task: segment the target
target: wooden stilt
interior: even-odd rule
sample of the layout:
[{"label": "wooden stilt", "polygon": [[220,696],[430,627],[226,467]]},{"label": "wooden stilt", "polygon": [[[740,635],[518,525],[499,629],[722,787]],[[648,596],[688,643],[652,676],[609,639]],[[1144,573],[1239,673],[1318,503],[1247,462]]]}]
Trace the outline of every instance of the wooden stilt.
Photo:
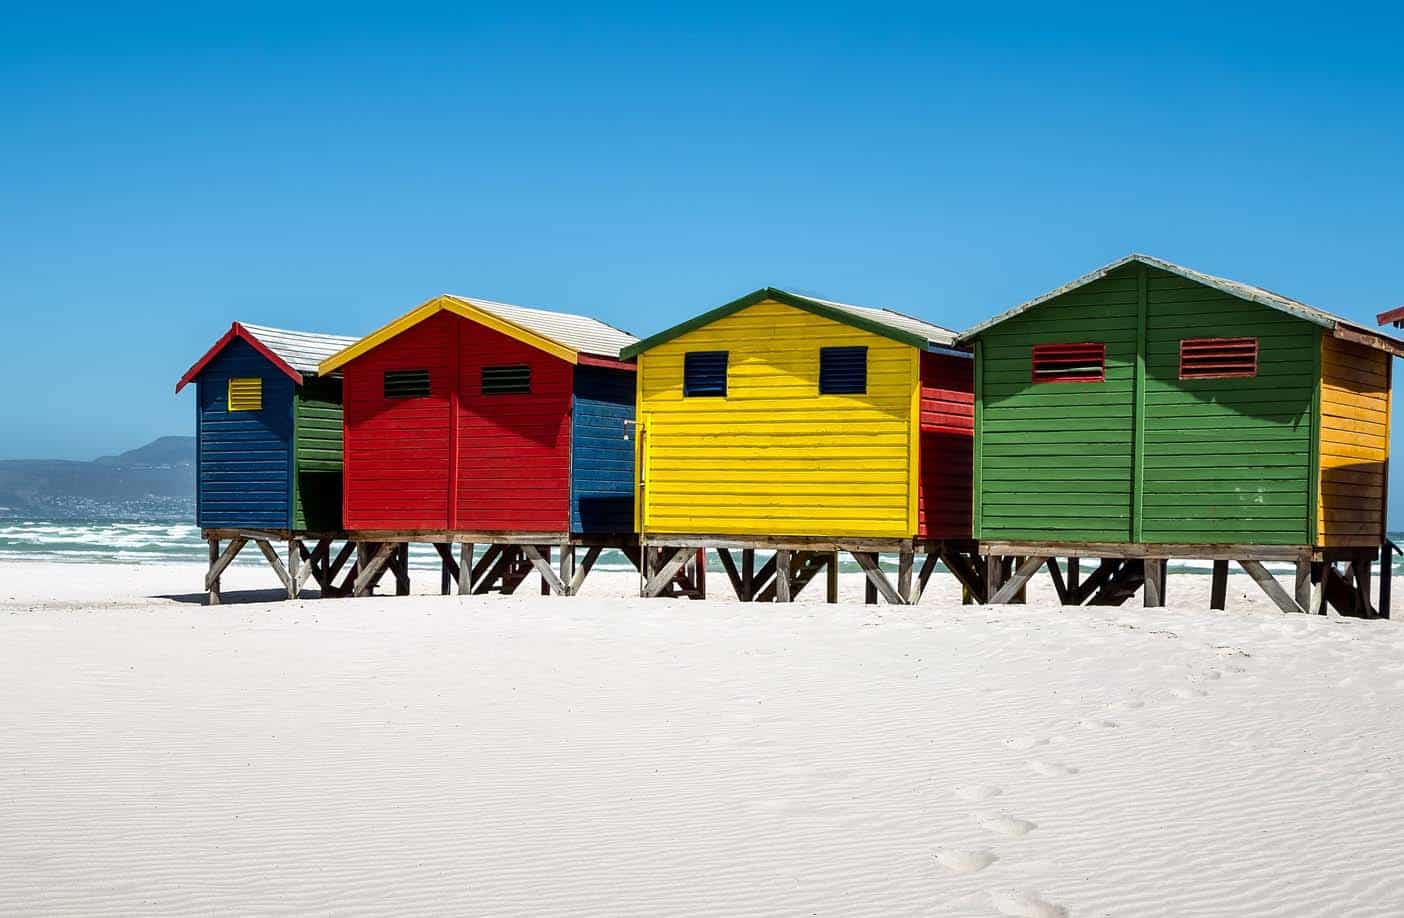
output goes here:
[{"label": "wooden stilt", "polygon": [[744,602],[753,601],[755,596],[756,579],[755,550],[750,548],[742,549],[741,580],[741,589],[739,593],[740,600]]},{"label": "wooden stilt", "polygon": [[673,579],[692,556],[691,552],[678,548],[664,548],[662,552],[661,559],[649,562],[650,573],[641,592],[644,597],[657,597],[671,584]]},{"label": "wooden stilt", "polygon": [[1224,610],[1226,606],[1227,582],[1230,561],[1226,560],[1214,560],[1213,565],[1211,591],[1210,608],[1214,610]]},{"label": "wooden stilt", "polygon": [[1055,592],[1061,605],[1068,605],[1069,594],[1057,557],[1048,557],[1045,563],[1054,586]]},{"label": "wooden stilt", "polygon": [[365,553],[367,560],[360,570],[353,587],[353,595],[359,597],[368,596],[382,572],[390,561],[391,557],[397,550],[395,543],[387,542],[378,544],[372,553],[370,546],[362,544],[361,548]]},{"label": "wooden stilt", "polygon": [[521,550],[539,574],[541,581],[542,595],[567,595],[567,589],[552,567],[550,558],[551,546],[537,546],[528,544],[521,546]]},{"label": "wooden stilt", "polygon": [[997,592],[990,597],[990,604],[997,604],[1010,603],[1038,570],[1044,566],[1047,558],[1040,556],[1031,556],[1023,559],[1007,581],[1002,584]]},{"label": "wooden stilt", "polygon": [[562,595],[573,596],[575,592],[573,584],[576,555],[575,546],[568,543],[560,545],[559,579],[562,585]]},{"label": "wooden stilt", "polygon": [[1166,559],[1147,558],[1143,560],[1144,568],[1144,582],[1143,603],[1146,608],[1156,608],[1165,606],[1165,599],[1166,577],[1168,564]]},{"label": "wooden stilt", "polygon": [[1312,608],[1313,591],[1312,576],[1312,563],[1309,557],[1303,557],[1296,562],[1294,598],[1297,604],[1303,612],[1310,612]]},{"label": "wooden stilt", "polygon": [[[878,595],[890,604],[901,605],[906,604],[904,599],[898,591],[887,578],[880,565],[880,555],[876,552],[851,552],[853,556],[865,574],[868,583]],[[872,601],[876,603],[876,595]]]},{"label": "wooden stilt", "polygon": [[290,539],[287,544],[287,552],[288,556],[287,565],[288,580],[287,587],[288,598],[294,600],[298,598],[300,585],[299,577],[301,560],[300,543],[297,539]]},{"label": "wooden stilt", "polygon": [[913,574],[914,552],[909,550],[899,552],[898,567],[898,582],[897,586],[898,592],[905,604],[911,604],[913,596]]},{"label": "wooden stilt", "polygon": [[410,579],[408,563],[409,543],[401,543],[397,553],[398,562],[394,569],[397,596],[406,596],[410,594]]},{"label": "wooden stilt", "polygon": [[584,581],[600,556],[603,550],[602,546],[590,546],[572,576],[570,583],[571,595],[578,594]]},{"label": "wooden stilt", "polygon": [[1076,595],[1079,589],[1080,583],[1080,558],[1076,557],[1068,557],[1066,560],[1066,589],[1069,597]]},{"label": "wooden stilt", "polygon": [[987,602],[992,602],[994,594],[999,591],[1005,580],[1005,566],[1003,557],[994,554],[986,556],[986,573],[985,578],[987,593]]},{"label": "wooden stilt", "polygon": [[918,573],[910,602],[914,605],[919,604],[941,555],[941,551],[939,547],[933,550],[929,550],[925,557]]},{"label": "wooden stilt", "polygon": [[730,550],[725,547],[721,547],[716,550],[723,569],[739,601],[745,601],[743,594],[742,579]]},{"label": "wooden stilt", "polygon": [[219,605],[221,601],[220,588],[221,584],[219,574],[215,571],[220,559],[220,539],[211,537],[208,542],[210,568],[206,578],[207,600],[207,605]]},{"label": "wooden stilt", "polygon": [[825,563],[826,579],[826,585],[825,602],[831,604],[839,603],[839,589],[840,557],[838,551],[829,552]]},{"label": "wooden stilt", "polygon": [[1387,619],[1391,617],[1393,546],[1391,542],[1387,541],[1381,546],[1379,555],[1380,573],[1378,611],[1381,618]]},{"label": "wooden stilt", "polygon": [[792,602],[792,551],[780,548],[776,553],[776,601],[783,603]]},{"label": "wooden stilt", "polygon": [[1376,617],[1370,586],[1372,574],[1373,552],[1360,554],[1355,562],[1356,574],[1356,587],[1357,607],[1362,617],[1371,618]]},{"label": "wooden stilt", "polygon": [[456,580],[456,591],[459,596],[467,595],[471,593],[475,546],[473,542],[459,543],[458,573]]},{"label": "wooden stilt", "polygon": [[[853,556],[865,573],[865,587],[864,600],[865,604],[874,604],[878,603],[879,588],[872,578],[868,573],[868,567],[860,557],[860,553],[853,553]],[[880,555],[876,553],[865,553],[871,556],[872,565],[877,566],[880,575]]]}]

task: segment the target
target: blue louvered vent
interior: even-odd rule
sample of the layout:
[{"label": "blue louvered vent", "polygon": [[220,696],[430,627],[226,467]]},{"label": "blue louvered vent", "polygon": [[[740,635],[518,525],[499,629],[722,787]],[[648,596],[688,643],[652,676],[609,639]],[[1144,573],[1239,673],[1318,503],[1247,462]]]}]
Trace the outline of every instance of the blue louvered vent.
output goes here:
[{"label": "blue louvered vent", "polygon": [[820,349],[820,367],[819,390],[821,394],[865,394],[867,387],[867,348],[862,346],[850,347],[826,347]]},{"label": "blue louvered vent", "polygon": [[708,351],[706,352],[689,352],[685,354],[684,371],[684,397],[708,396],[713,397],[724,397],[727,393],[727,375],[728,351]]}]

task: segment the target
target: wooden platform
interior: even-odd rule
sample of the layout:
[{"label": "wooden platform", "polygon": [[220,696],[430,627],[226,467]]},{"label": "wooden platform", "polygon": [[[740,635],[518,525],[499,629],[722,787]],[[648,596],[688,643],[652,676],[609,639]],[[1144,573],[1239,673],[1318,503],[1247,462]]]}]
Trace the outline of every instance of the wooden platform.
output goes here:
[{"label": "wooden platform", "polygon": [[[290,600],[298,598],[309,579],[315,579],[323,597],[347,595],[356,576],[356,567],[354,563],[341,584],[337,584],[336,579],[355,548],[345,532],[242,529],[204,529],[201,533],[209,548],[209,565],[204,584],[209,605],[221,603],[221,575],[248,543],[252,542],[257,546],[284,587]],[[275,543],[286,545],[287,559],[286,565],[273,547]],[[339,541],[344,543],[340,550],[332,554],[333,544]]]},{"label": "wooden platform", "polygon": [[[512,594],[534,573],[540,575],[542,595],[576,595],[603,551],[610,547],[621,551],[639,569],[643,563],[638,538],[630,534],[587,534],[563,532],[529,532],[436,530],[385,531],[356,530],[347,535],[358,546],[358,572],[350,594],[357,596],[369,596],[386,573],[394,574],[397,595],[409,593],[408,545],[412,543],[432,544],[441,558],[441,594],[479,595],[491,592]],[[478,545],[484,546],[479,557]]]},{"label": "wooden platform", "polygon": [[[839,557],[844,553],[851,555],[866,575],[865,600],[870,603],[917,604],[939,562],[944,561],[948,569],[960,580],[970,601],[984,602],[986,594],[983,570],[971,541],[782,536],[776,537],[682,534],[650,534],[644,538],[645,558],[641,596],[665,596],[679,573],[701,552],[714,550],[738,599],[744,602],[791,602],[823,572],[827,602],[838,602]],[[879,564],[882,553],[898,555],[898,572],[895,584]],[[756,551],[773,551],[772,557],[757,567]]]},{"label": "wooden platform", "polygon": [[[1283,612],[1325,614],[1328,608],[1353,617],[1390,617],[1390,545],[1375,549],[1269,545],[987,541],[980,543],[980,553],[986,557],[986,580],[990,586],[992,603],[1022,602],[1027,583],[1041,570],[1047,569],[1060,600],[1066,605],[1120,605],[1142,591],[1146,607],[1160,607],[1166,604],[1166,572],[1170,559],[1212,561],[1211,609],[1225,609],[1229,566],[1236,562]],[[1292,562],[1296,569],[1294,591],[1290,595],[1264,566],[1263,562]],[[1378,606],[1372,602],[1370,586],[1371,563],[1381,559],[1382,581]],[[1082,559],[1096,559],[1097,566],[1083,579],[1081,565]]]}]

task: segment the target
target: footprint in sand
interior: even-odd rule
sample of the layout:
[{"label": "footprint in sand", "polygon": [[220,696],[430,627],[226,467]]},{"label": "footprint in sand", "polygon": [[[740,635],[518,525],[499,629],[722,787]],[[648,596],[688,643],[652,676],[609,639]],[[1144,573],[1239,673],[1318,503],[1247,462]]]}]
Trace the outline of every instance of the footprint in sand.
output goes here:
[{"label": "footprint in sand", "polygon": [[976,784],[956,785],[952,790],[955,796],[963,800],[974,801],[985,800],[998,796],[1003,793],[1002,788],[992,785]]},{"label": "footprint in sand", "polygon": [[1078,774],[1081,770],[1059,762],[1040,759],[1033,759],[1028,762],[1028,766],[1034,771],[1042,775],[1050,777],[1061,777]]},{"label": "footprint in sand", "polygon": [[1115,728],[1120,725],[1115,721],[1099,718],[1085,718],[1078,721],[1078,725],[1086,729],[1094,730],[1103,729]]},{"label": "footprint in sand", "polygon": [[994,853],[987,850],[941,849],[936,852],[937,861],[952,872],[961,873],[973,873],[982,870],[997,861],[998,857]]},{"label": "footprint in sand", "polygon": [[1068,913],[1065,908],[1047,901],[1034,891],[1020,890],[1000,890],[991,892],[991,897],[995,907],[1001,914],[1018,918],[1067,918]]},{"label": "footprint in sand", "polygon": [[1017,751],[1027,751],[1036,747],[1048,744],[1049,739],[1044,737],[1026,736],[1011,737],[1003,740],[1003,745],[1010,749]]},{"label": "footprint in sand", "polygon": [[1037,828],[1036,824],[1030,821],[1018,818],[1002,813],[988,813],[977,815],[978,824],[984,829],[1014,838],[1021,838]]}]

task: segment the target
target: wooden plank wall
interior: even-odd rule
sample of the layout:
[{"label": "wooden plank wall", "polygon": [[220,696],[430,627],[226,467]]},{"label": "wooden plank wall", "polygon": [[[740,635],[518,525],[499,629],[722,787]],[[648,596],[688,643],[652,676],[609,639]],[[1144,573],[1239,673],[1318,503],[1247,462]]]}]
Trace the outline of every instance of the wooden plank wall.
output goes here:
[{"label": "wooden plank wall", "polygon": [[[457,352],[461,378],[458,402],[456,465],[456,508],[452,528],[474,530],[565,531],[569,524],[570,412],[572,399],[574,365],[504,334],[462,318],[451,317],[459,331]],[[525,364],[531,367],[530,394],[484,395],[481,390],[481,367]]]},{"label": "wooden plank wall", "polygon": [[[343,369],[345,428],[343,521],[348,529],[444,529],[449,527],[450,403],[457,386],[456,341],[458,330],[453,316],[443,313],[431,318],[348,363]],[[383,375],[386,370],[427,369],[430,374],[431,396],[411,399],[384,399]]]},{"label": "wooden plank wall", "polygon": [[965,539],[971,536],[972,495],[971,476],[974,426],[973,361],[969,358],[924,352],[921,358],[920,462],[917,534],[922,538]]},{"label": "wooden plank wall", "polygon": [[[294,383],[244,340],[235,338],[205,367],[197,382],[197,480],[197,522],[201,528],[286,528],[290,527],[292,424]],[[232,377],[257,377],[262,379],[262,411],[227,412],[228,381]]]},{"label": "wooden plank wall", "polygon": [[1322,373],[1318,544],[1329,547],[1374,547],[1384,538],[1387,459],[1388,461],[1391,357],[1382,352],[1326,335],[1322,343]]},{"label": "wooden plank wall", "polygon": [[[1147,268],[1147,324],[1141,541],[1193,544],[1223,542],[1262,544],[1309,544],[1312,540],[1309,530],[1312,415],[1319,327],[1277,310],[1239,299],[1167,272]],[[1202,337],[1257,337],[1259,344],[1258,374],[1253,378],[1179,380],[1179,340]]]},{"label": "wooden plank wall", "polygon": [[580,365],[575,368],[571,439],[571,531],[579,533],[628,533],[634,529],[634,430],[636,383],[634,371]]},{"label": "wooden plank wall", "polygon": [[[639,400],[646,480],[642,500],[642,523],[648,532],[759,535],[817,535],[910,538],[916,527],[915,462],[912,436],[920,354],[914,347],[768,300],[684,335],[640,355]],[[819,348],[854,345],[868,347],[868,392],[864,395],[818,395]],[[728,397],[682,397],[684,353],[696,350],[729,351]]]},{"label": "wooden plank wall", "polygon": [[305,378],[294,402],[294,466],[293,525],[295,529],[326,531],[339,529],[341,521],[343,451],[342,382],[336,378]]},{"label": "wooden plank wall", "polygon": [[[1137,355],[1138,281],[1136,266],[1128,266],[988,330],[980,341],[981,411],[977,505],[978,537],[985,539],[1020,539],[1062,541],[1126,541],[1130,536],[1131,525],[1134,375]],[[1031,383],[1031,351],[1034,344],[1100,342],[1107,348],[1105,382]]]}]

